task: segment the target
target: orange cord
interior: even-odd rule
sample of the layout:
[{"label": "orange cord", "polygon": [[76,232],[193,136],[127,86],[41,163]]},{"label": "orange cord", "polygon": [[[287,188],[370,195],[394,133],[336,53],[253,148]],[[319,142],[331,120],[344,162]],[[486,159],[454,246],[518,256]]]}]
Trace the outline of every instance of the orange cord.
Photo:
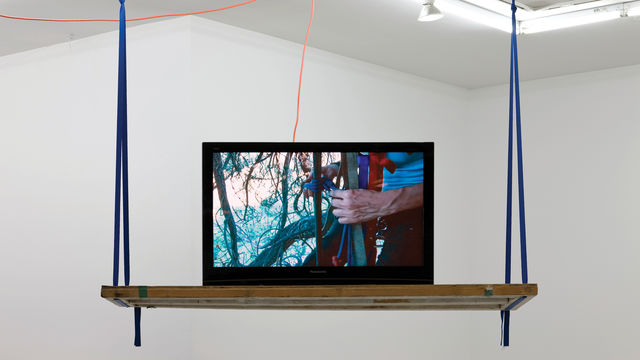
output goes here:
[{"label": "orange cord", "polygon": [[[250,0],[245,2],[232,5],[220,8],[200,11],[192,12],[169,14],[156,15],[152,16],[128,19],[126,21],[137,21],[148,20],[157,18],[172,17],[195,15],[213,12],[220,11],[245,5],[256,1],[258,0]],[[0,14],[0,17],[9,19],[18,20],[37,21],[60,22],[118,22],[118,19],[64,19],[42,18],[33,18],[13,16],[8,15]]]},{"label": "orange cord", "polygon": [[[311,14],[305,38],[303,49],[299,80],[297,100],[296,120],[293,133],[293,141],[295,144],[296,138],[296,134],[299,121],[301,87],[304,62],[308,39],[314,15],[315,0],[312,0]],[[249,0],[244,2],[220,8],[193,12],[178,13],[170,14],[164,14],[144,17],[127,19],[126,21],[140,21],[168,17],[173,17],[195,15],[219,11],[233,8],[249,4],[258,0]],[[3,18],[17,20],[34,21],[57,22],[118,22],[120,19],[102,19],[98,18],[94,19],[65,19],[43,18],[36,18],[22,17],[0,14],[0,18]]]},{"label": "orange cord", "polygon": [[305,55],[309,34],[313,19],[314,15],[314,10],[315,0],[312,0],[312,4],[310,20],[308,26],[304,43],[302,57],[300,73],[299,80],[298,92],[297,101],[297,105],[296,120],[293,133],[293,141],[295,144],[296,138],[296,134],[299,121],[300,100],[301,88],[302,77],[304,64]]}]

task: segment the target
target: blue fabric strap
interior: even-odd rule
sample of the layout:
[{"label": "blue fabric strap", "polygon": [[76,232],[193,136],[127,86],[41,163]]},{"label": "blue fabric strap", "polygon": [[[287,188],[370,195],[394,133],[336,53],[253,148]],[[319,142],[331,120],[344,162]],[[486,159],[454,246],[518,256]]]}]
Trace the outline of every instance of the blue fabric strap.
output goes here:
[{"label": "blue fabric strap", "polygon": [[[521,116],[518,61],[518,55],[516,35],[514,33],[513,38],[513,51],[514,73],[515,98],[516,118],[516,125],[517,147],[518,154],[517,158],[518,170],[518,185],[519,207],[520,242],[521,254],[521,267],[522,283],[527,285],[528,281],[527,259],[526,252],[526,229],[525,220],[524,185],[522,145]],[[515,20],[515,9],[514,11],[514,22]]]},{"label": "blue fabric strap", "polygon": [[338,189],[336,185],[329,179],[325,177],[323,177],[319,179],[313,179],[304,185],[304,188],[309,190],[313,192],[316,192],[325,190],[329,191]]},{"label": "blue fabric strap", "polygon": [[312,179],[312,180],[304,185],[304,188],[314,192],[322,191],[323,189],[323,183],[322,179]]},{"label": "blue fabric strap", "polygon": [[[528,278],[526,248],[526,234],[524,200],[523,166],[522,153],[521,118],[520,103],[519,80],[516,21],[516,14],[517,8],[515,4],[515,0],[512,0],[511,11],[512,9],[512,27],[510,57],[510,80],[509,113],[508,156],[507,179],[507,202],[506,225],[506,250],[505,273],[505,283],[511,283],[511,244],[512,222],[512,192],[513,182],[512,177],[513,165],[513,136],[514,92],[515,94],[516,133],[517,149],[518,193],[519,207],[520,240],[522,280],[523,284],[528,283]],[[522,298],[515,303],[501,312],[501,344],[506,347],[509,346],[510,309],[522,300]]]},{"label": "blue fabric strap", "polygon": [[352,266],[353,262],[353,248],[352,231],[351,226],[348,226],[347,235],[347,264],[348,266]]},{"label": "blue fabric strap", "polygon": [[[121,196],[122,198],[123,252],[124,272],[124,280],[125,286],[129,286],[130,282],[129,224],[128,167],[127,124],[126,44],[126,25],[125,0],[120,0],[119,42],[118,75],[117,131],[116,140],[116,174],[115,197],[114,242],[113,281],[113,286],[118,286],[119,274],[119,256],[120,220]],[[135,330],[134,341],[134,346],[140,346],[140,325],[141,311],[140,307],[134,307],[134,326]]]},{"label": "blue fabric strap", "polygon": [[345,224],[344,226],[343,224],[343,229],[342,233],[341,240],[339,247],[339,250],[337,256],[338,260],[341,256],[342,250],[344,245],[344,241],[347,235],[347,233],[351,231],[351,227],[349,224]]},{"label": "blue fabric strap", "polygon": [[134,310],[134,346],[139,347],[141,346],[141,333],[140,329],[141,317],[141,308],[139,307],[135,307]]},{"label": "blue fabric strap", "polygon": [[116,155],[116,185],[114,247],[114,287],[118,284],[119,251],[120,223],[120,208],[121,188],[122,190],[123,253],[124,261],[124,277],[125,285],[128,286],[130,278],[129,261],[129,234],[128,189],[128,160],[127,137],[127,95],[126,72],[126,44],[125,13],[124,0],[120,0],[121,5],[120,14],[119,50],[118,81],[117,130]]},{"label": "blue fabric strap", "polygon": [[526,296],[522,296],[512,303],[506,308],[505,307],[505,311],[509,311],[518,305],[527,298]]},{"label": "blue fabric strap", "polygon": [[[510,53],[510,80],[509,103],[508,148],[507,183],[506,235],[505,275],[505,284],[511,283],[511,250],[512,220],[512,188],[513,138],[513,84],[514,76],[513,61],[515,26],[515,12],[517,8],[512,3],[512,29]],[[509,346],[509,333],[510,315],[509,311],[501,311],[501,345],[505,346]]]},{"label": "blue fabric strap", "polygon": [[360,189],[368,189],[369,172],[370,160],[368,155],[362,155],[358,154],[357,158],[359,171],[358,170],[359,186]]},{"label": "blue fabric strap", "polygon": [[[320,179],[313,179],[304,185],[304,188],[309,190],[313,192],[316,192],[325,190],[329,191],[339,189],[329,178],[323,177]],[[343,226],[341,240],[337,256],[338,260],[341,256],[345,238],[347,238],[347,262],[350,266],[352,256],[351,249],[351,225],[348,224]]]}]

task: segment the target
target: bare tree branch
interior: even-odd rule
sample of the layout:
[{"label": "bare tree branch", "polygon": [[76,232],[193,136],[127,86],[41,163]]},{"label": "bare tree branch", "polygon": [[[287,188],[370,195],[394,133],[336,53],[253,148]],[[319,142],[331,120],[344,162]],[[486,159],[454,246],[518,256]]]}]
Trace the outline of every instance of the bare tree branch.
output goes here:
[{"label": "bare tree branch", "polygon": [[315,228],[315,216],[307,216],[287,226],[269,241],[269,246],[261,252],[259,256],[251,263],[247,266],[266,267],[273,265],[282,255],[286,250],[298,240],[304,238],[304,239],[313,237]]},{"label": "bare tree branch", "polygon": [[[282,257],[289,247],[293,245],[296,241],[302,241],[308,244],[306,239],[315,237],[315,216],[307,216],[287,226],[277,235],[272,238],[268,243],[268,245],[249,266],[265,267],[271,266]],[[326,231],[323,237],[322,245],[324,249],[329,249],[338,248],[340,244],[334,244],[337,232],[341,229],[340,224],[336,221],[332,213],[326,211],[321,215],[328,220],[324,227],[323,231]],[[324,262],[324,265],[330,266],[330,259]],[[312,251],[314,264],[315,264],[315,249]],[[305,259],[304,264],[308,261],[311,255]]]},{"label": "bare tree branch", "polygon": [[289,169],[292,152],[287,153],[282,171],[282,189],[281,194],[282,208],[282,212],[279,229],[283,229],[285,227],[288,216],[288,203],[289,183],[288,179],[289,177]]},{"label": "bare tree branch", "polygon": [[245,200],[245,209],[244,213],[243,220],[246,220],[249,201],[249,183],[252,177],[252,174],[257,165],[263,161],[263,152],[260,152],[256,160],[250,168],[244,184],[245,194],[246,195]]},{"label": "bare tree branch", "polygon": [[233,266],[238,266],[239,264],[238,254],[237,233],[235,221],[230,207],[227,195],[225,180],[223,172],[221,154],[213,152],[213,169],[215,182],[217,183],[217,191],[224,217],[225,217],[225,223],[227,227],[231,241],[231,257]]}]

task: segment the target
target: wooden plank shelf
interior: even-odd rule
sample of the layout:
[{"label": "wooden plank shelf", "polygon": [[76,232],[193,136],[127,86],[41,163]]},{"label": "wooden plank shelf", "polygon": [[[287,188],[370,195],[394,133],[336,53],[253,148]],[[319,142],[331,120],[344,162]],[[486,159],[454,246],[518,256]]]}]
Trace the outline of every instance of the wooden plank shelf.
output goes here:
[{"label": "wooden plank shelf", "polygon": [[119,306],[153,308],[250,309],[334,310],[516,310],[538,294],[538,284],[474,284],[472,285],[298,285],[276,286],[162,286],[102,286],[101,296]]}]

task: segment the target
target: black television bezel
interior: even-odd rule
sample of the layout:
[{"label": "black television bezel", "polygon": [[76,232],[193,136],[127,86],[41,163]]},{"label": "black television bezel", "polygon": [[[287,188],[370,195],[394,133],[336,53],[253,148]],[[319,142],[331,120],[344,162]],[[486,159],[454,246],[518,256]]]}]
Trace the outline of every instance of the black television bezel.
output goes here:
[{"label": "black television bezel", "polygon": [[[202,188],[203,210],[202,214],[203,248],[202,258],[203,262],[203,285],[273,285],[294,284],[298,285],[311,284],[433,284],[434,280],[434,169],[434,142],[386,142],[376,143],[366,142],[332,143],[328,142],[318,143],[230,142],[202,142]],[[424,233],[425,237],[424,250],[424,265],[416,267],[412,266],[402,267],[378,266],[346,267],[239,267],[233,268],[213,266],[213,218],[212,214],[213,198],[213,169],[212,156],[213,152],[260,152],[263,151],[300,152],[424,152]]]}]

